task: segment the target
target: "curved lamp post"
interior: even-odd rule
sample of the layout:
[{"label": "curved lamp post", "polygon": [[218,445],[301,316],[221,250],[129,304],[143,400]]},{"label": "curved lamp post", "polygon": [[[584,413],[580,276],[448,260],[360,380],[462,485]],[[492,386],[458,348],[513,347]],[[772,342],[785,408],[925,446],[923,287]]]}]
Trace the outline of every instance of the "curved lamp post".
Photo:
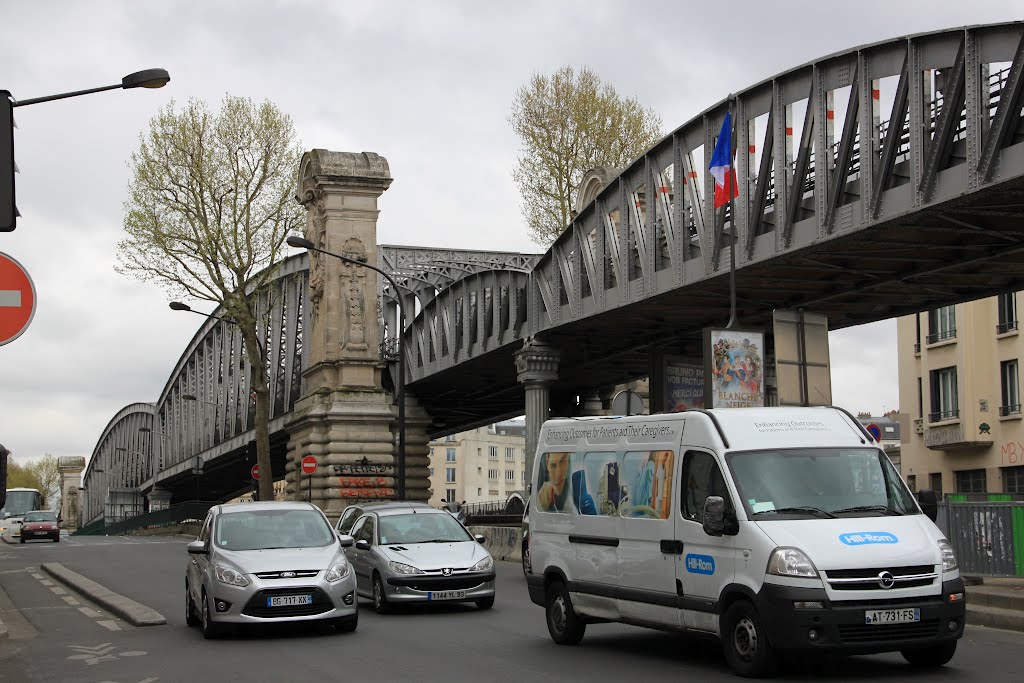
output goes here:
[{"label": "curved lamp post", "polygon": [[398,371],[399,376],[395,382],[395,389],[398,406],[398,428],[399,432],[397,477],[398,481],[397,492],[398,500],[405,500],[406,494],[405,459],[405,412],[404,389],[406,375],[405,364],[405,354],[401,342],[401,337],[405,327],[405,317],[398,286],[394,279],[386,272],[362,260],[355,259],[316,247],[310,240],[293,235],[288,237],[286,241],[289,246],[317,252],[337,258],[344,262],[370,269],[385,277],[392,287],[396,294],[396,301],[399,311],[398,350],[399,354]]},{"label": "curved lamp post", "polygon": [[65,93],[21,100],[15,100],[11,103],[13,107],[23,106],[78,96],[115,89],[128,89],[140,87],[149,88],[161,88],[170,81],[169,73],[163,69],[156,68],[137,72],[124,76],[121,83]]}]

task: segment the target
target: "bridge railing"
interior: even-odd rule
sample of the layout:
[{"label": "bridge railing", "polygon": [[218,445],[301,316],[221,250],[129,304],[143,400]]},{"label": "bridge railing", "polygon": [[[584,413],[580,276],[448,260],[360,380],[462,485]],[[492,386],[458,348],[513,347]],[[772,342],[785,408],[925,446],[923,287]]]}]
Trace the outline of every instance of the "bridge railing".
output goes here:
[{"label": "bridge railing", "polygon": [[121,535],[141,529],[166,527],[189,522],[201,523],[205,518],[210,508],[220,503],[216,501],[189,501],[160,510],[154,511],[109,524],[105,524],[105,520],[98,520],[76,531],[74,535]]}]

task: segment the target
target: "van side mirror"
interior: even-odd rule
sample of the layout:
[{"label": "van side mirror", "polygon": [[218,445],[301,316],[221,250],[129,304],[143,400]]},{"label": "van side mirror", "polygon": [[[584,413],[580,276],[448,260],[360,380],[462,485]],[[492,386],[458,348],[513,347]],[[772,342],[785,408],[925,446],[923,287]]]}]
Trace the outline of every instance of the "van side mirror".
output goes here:
[{"label": "van side mirror", "polygon": [[341,547],[345,548],[350,547],[355,544],[355,539],[351,535],[340,533],[342,532],[335,532],[340,542]]},{"label": "van side mirror", "polygon": [[191,542],[187,546],[187,551],[189,554],[208,555],[208,549],[205,541],[196,540]]},{"label": "van side mirror", "polygon": [[482,535],[478,534],[474,536],[475,540],[480,544],[485,544],[486,540],[486,538]]},{"label": "van side mirror", "polygon": [[361,539],[357,541],[356,540],[355,545],[356,549],[361,550],[370,550],[370,542],[364,539]]},{"label": "van side mirror", "polygon": [[526,486],[526,492],[528,495],[532,494],[532,482],[528,482]]},{"label": "van side mirror", "polygon": [[923,513],[933,522],[937,520],[938,504],[938,499],[935,490],[923,489],[919,491],[917,496],[919,505]]},{"label": "van side mirror", "polygon": [[705,501],[703,512],[703,528],[706,534],[713,536],[722,536],[725,526],[725,502],[723,497],[719,496],[709,496]]}]

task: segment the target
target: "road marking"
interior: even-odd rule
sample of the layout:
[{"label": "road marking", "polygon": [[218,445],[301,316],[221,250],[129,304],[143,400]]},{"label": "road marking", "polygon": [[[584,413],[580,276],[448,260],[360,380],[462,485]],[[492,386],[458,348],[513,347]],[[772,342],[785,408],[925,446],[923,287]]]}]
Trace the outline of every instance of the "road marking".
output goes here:
[{"label": "road marking", "polygon": [[70,605],[78,605],[80,604],[74,597],[68,596],[64,596],[63,600]]},{"label": "road marking", "polygon": [[119,625],[113,620],[102,620],[97,622],[98,624],[109,630],[114,631],[120,631],[121,629]]},{"label": "road marking", "polygon": [[47,579],[45,579],[41,578],[40,581],[43,585],[48,586],[54,586],[53,582]]},{"label": "road marking", "polygon": [[[160,679],[157,677],[150,677],[137,682],[140,683],[153,683]],[[99,683],[117,683],[119,682],[113,681],[102,681]]]},{"label": "road marking", "polygon": [[80,607],[78,610],[87,616],[91,617],[100,616],[101,614],[97,612],[94,614],[95,611],[87,607]]},{"label": "road marking", "polygon": [[[69,655],[66,659],[71,660],[80,660],[91,666],[100,662],[116,660],[121,657],[134,657],[143,656],[149,653],[142,651],[132,651],[116,652],[116,648],[109,643],[104,643],[94,647],[75,645],[67,646],[78,653]],[[154,681],[159,679],[151,678],[146,681]]]},{"label": "road marking", "polygon": [[62,595],[66,594],[66,592],[63,588],[56,586],[52,586],[50,589],[52,592],[58,595]]}]

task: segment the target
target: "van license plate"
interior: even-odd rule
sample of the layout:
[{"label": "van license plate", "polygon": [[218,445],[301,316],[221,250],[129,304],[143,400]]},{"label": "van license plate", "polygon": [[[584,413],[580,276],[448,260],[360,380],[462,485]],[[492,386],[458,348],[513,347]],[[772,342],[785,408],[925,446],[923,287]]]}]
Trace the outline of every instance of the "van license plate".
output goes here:
[{"label": "van license plate", "polygon": [[875,625],[896,624],[920,622],[920,608],[905,608],[903,609],[881,610],[871,610],[865,612],[865,623]]},{"label": "van license plate", "polygon": [[456,600],[465,599],[466,594],[464,590],[452,590],[450,591],[440,591],[428,592],[428,601],[441,600]]},{"label": "van license plate", "polygon": [[296,595],[274,596],[267,598],[267,607],[284,607],[291,606],[312,604],[312,595]]}]

